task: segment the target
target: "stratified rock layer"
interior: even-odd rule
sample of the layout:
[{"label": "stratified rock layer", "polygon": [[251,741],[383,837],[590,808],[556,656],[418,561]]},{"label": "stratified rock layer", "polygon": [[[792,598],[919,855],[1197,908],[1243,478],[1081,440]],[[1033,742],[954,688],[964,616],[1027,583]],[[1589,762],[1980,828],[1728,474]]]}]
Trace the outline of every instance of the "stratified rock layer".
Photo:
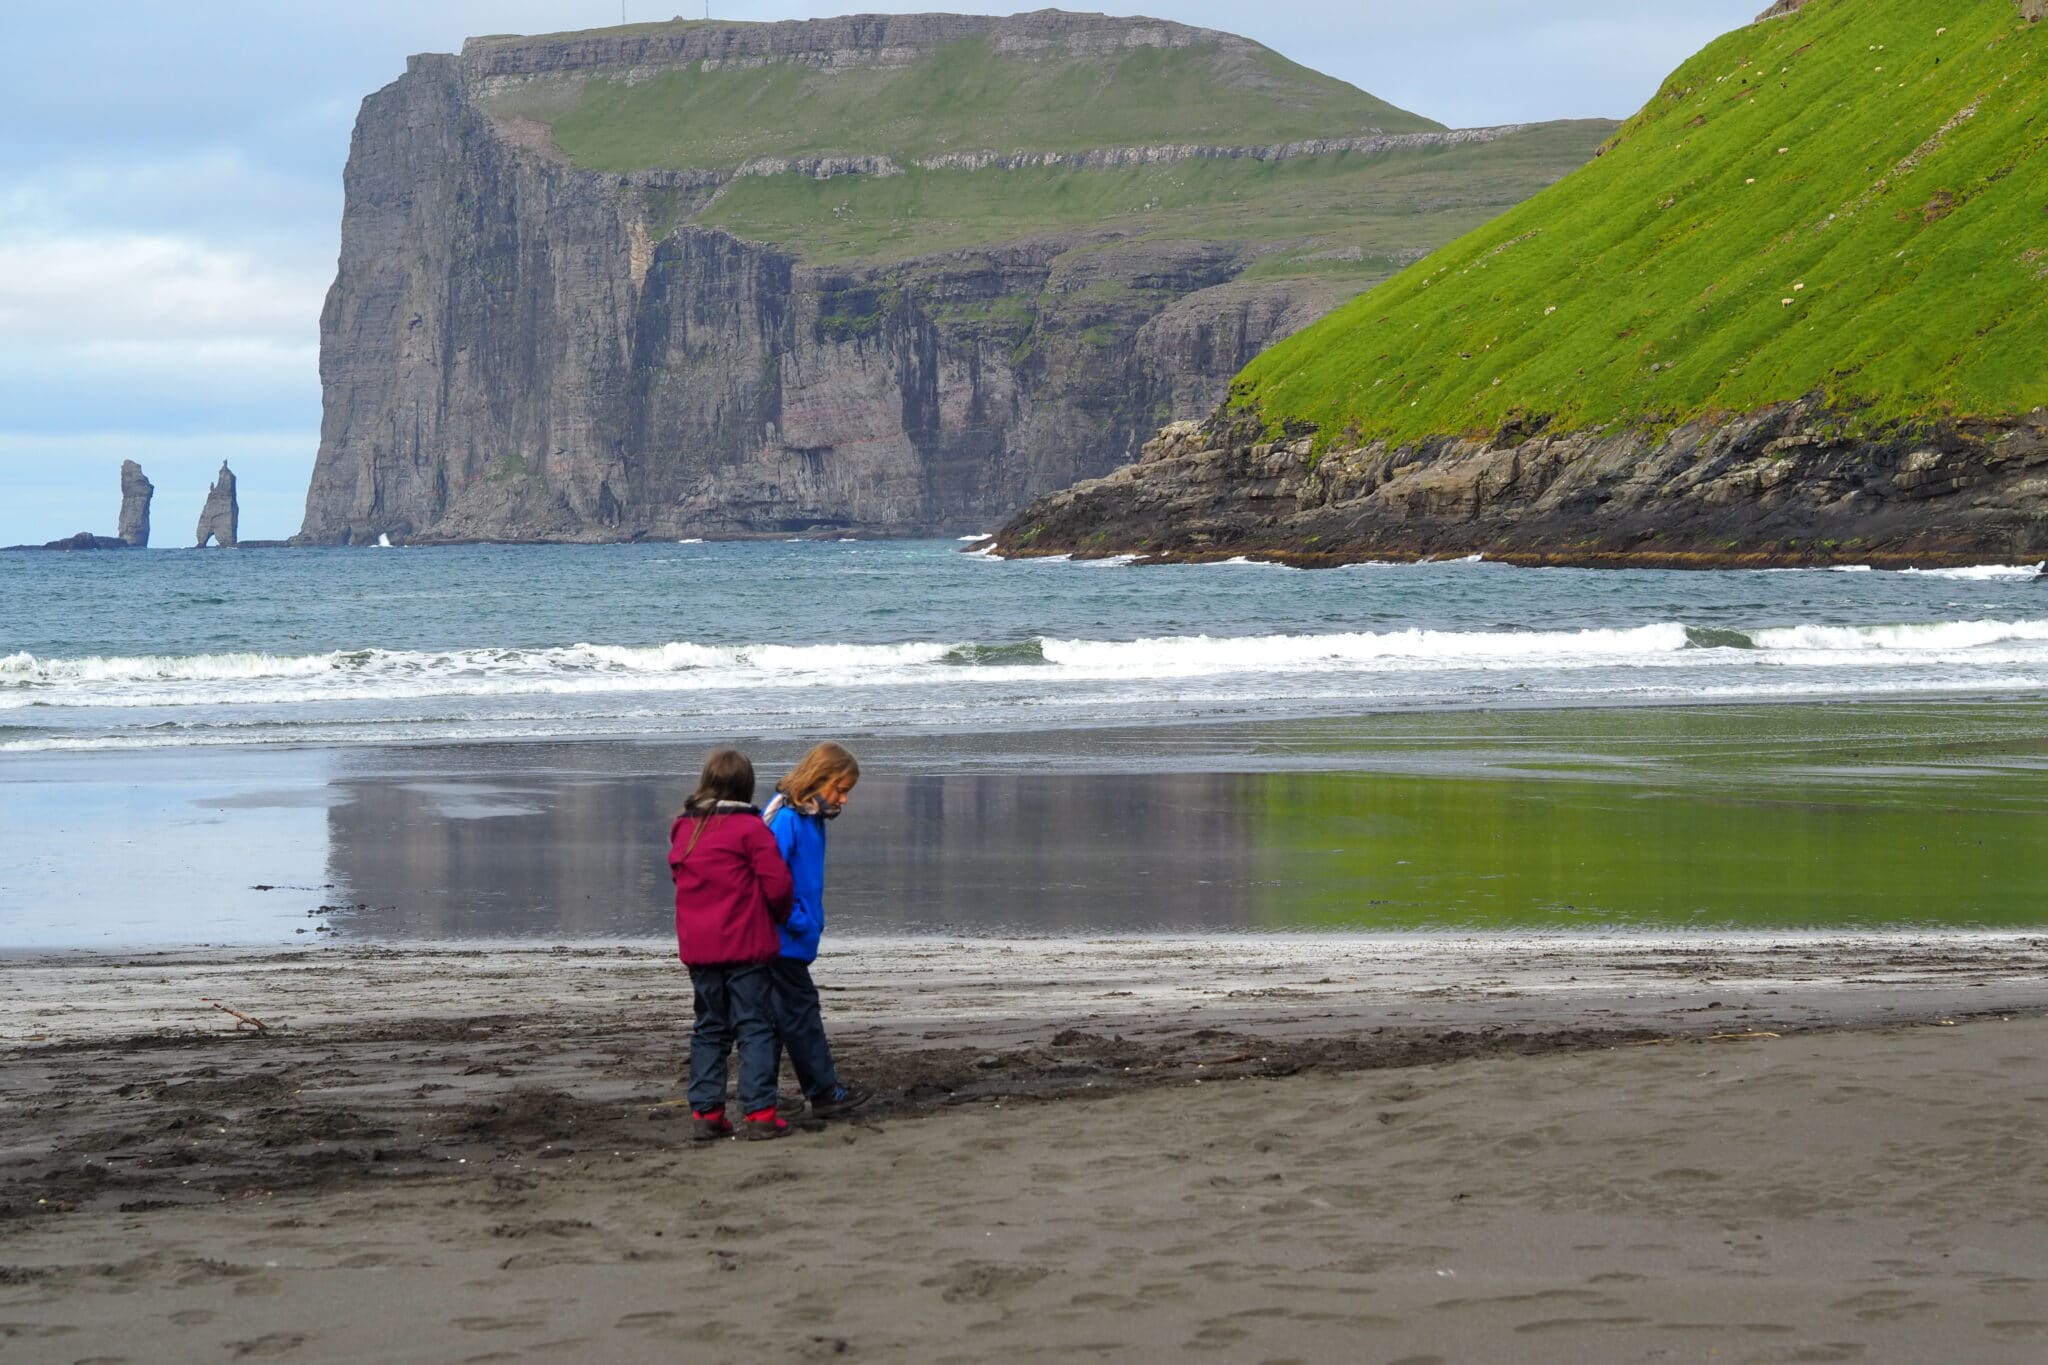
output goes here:
[{"label": "stratified rock layer", "polygon": [[150,533],[150,512],[154,489],[137,462],[128,459],[121,466],[122,501],[117,530],[118,537],[131,547],[142,548],[147,546]]},{"label": "stratified rock layer", "polygon": [[225,549],[238,546],[239,511],[235,477],[225,461],[202,509],[196,531],[196,546],[205,547],[211,539]]},{"label": "stratified rock layer", "polygon": [[[995,20],[971,16],[894,16],[773,25],[689,26],[540,40],[473,40],[459,56],[415,56],[403,78],[365,100],[348,160],[340,268],[322,317],[323,430],[300,541],[632,540],[700,535],[903,534],[981,530],[1039,494],[1128,461],[1162,422],[1211,410],[1234,373],[1272,341],[1301,328],[1357,289],[1355,276],[1242,278],[1263,248],[1234,240],[1125,241],[1112,226],[871,266],[809,265],[796,252],[688,222],[739,176],[900,175],[886,157],[845,156],[732,168],[608,173],[579,168],[554,151],[544,125],[489,113],[489,102],[523,83],[600,70],[629,81],[688,65],[905,63],[964,33],[1049,52],[1244,40],[1155,21],[1047,14]],[[1272,148],[1121,148],[1131,165],[1223,156],[1375,155],[1512,135],[1518,130],[1469,130]],[[1585,152],[1604,129],[1585,127]]]},{"label": "stratified rock layer", "polygon": [[1313,452],[1313,437],[1265,441],[1254,418],[1170,425],[1146,446],[1142,461],[1038,501],[1004,527],[994,546],[1003,555],[1136,553],[1170,560],[1255,555],[1307,566],[1475,554],[1516,563],[1680,568],[1853,563],[1892,566],[2048,559],[2048,412],[2007,422],[1949,423],[1850,436],[1816,398],[1731,418],[1699,421],[1665,434],[1582,432],[1555,437],[1506,428],[1491,437]]}]

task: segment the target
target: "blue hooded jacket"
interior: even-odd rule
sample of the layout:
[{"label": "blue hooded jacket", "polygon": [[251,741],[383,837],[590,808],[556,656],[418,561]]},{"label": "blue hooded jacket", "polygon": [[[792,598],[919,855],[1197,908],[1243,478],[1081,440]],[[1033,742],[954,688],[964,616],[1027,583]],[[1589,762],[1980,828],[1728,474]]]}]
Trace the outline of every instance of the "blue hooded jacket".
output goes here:
[{"label": "blue hooded jacket", "polygon": [[787,920],[780,926],[781,958],[811,963],[817,957],[825,916],[823,898],[824,873],[827,847],[826,820],[820,816],[808,815],[784,803],[771,814],[768,825],[794,881],[794,900]]}]

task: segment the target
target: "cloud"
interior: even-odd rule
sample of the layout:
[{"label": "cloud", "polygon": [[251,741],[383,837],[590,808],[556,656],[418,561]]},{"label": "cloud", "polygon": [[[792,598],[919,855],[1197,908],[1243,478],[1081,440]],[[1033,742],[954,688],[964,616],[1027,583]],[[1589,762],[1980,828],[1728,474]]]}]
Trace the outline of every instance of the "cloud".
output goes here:
[{"label": "cloud", "polygon": [[85,341],[57,345],[0,340],[0,431],[41,436],[115,428],[174,434],[240,428],[258,431],[318,422],[320,402],[316,347],[311,340],[285,344],[261,339],[228,338],[187,341]]},{"label": "cloud", "polygon": [[331,263],[342,203],[339,167],[317,161],[289,166],[259,162],[241,147],[209,144],[170,155],[53,154],[45,161],[0,179],[0,226],[12,233],[109,232],[193,234],[299,256],[317,253]]},{"label": "cloud", "polygon": [[184,342],[228,338],[282,341],[312,338],[328,280],[253,253],[175,236],[101,232],[75,235],[17,235],[0,237],[0,341],[25,340],[43,344],[71,342]]}]

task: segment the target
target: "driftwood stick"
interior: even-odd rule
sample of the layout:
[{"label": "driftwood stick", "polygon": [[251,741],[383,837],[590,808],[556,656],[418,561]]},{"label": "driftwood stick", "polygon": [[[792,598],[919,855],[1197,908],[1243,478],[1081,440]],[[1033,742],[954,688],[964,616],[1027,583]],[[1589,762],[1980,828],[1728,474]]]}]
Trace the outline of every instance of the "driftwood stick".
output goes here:
[{"label": "driftwood stick", "polygon": [[239,1021],[238,1028],[242,1023],[252,1026],[260,1033],[267,1034],[267,1027],[261,1020],[219,1002],[208,1000],[207,1002],[215,1009],[231,1015]]}]

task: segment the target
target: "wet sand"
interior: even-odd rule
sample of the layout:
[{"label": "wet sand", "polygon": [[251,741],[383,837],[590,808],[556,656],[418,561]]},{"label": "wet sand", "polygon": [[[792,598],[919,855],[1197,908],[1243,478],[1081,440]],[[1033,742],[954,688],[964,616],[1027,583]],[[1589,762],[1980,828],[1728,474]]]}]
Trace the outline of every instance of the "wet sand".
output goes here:
[{"label": "wet sand", "polygon": [[1005,1359],[2037,1361],[2048,1346],[2047,937],[2020,935],[1856,936],[870,940],[829,956],[819,971],[844,1068],[880,1090],[868,1112],[771,1143],[691,1143],[676,1094],[687,1007],[680,970],[658,946],[13,956],[0,976],[0,1357],[30,1360]]},{"label": "wet sand", "polygon": [[[1972,702],[1409,714],[1060,732],[852,737],[866,768],[858,799],[833,832],[833,934],[1000,934],[1648,928],[2029,928],[2041,926],[2048,848],[2038,826],[2048,802],[2048,705]],[[542,943],[656,938],[670,927],[665,831],[703,745],[649,740],[306,749],[262,746],[7,756],[0,782],[0,948],[292,943],[324,935],[359,943],[519,939]],[[785,739],[754,748],[763,775],[782,773],[800,750]]]}]

